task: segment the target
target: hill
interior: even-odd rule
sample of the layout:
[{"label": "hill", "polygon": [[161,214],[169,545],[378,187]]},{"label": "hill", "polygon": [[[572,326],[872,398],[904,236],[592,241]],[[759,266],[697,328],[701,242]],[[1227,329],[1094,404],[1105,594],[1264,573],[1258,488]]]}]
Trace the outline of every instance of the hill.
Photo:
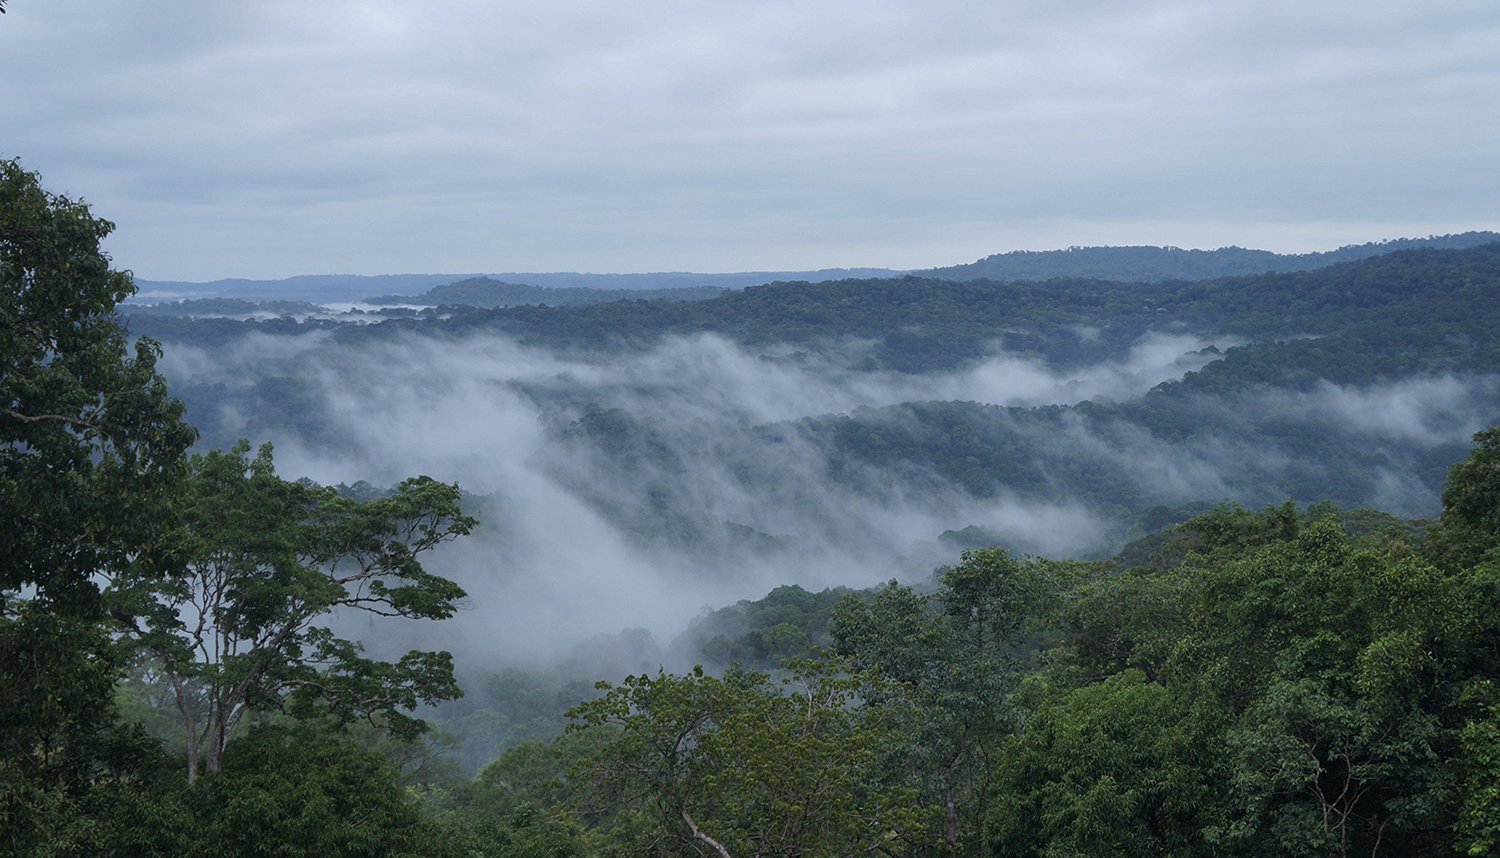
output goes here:
[{"label": "hill", "polygon": [[1346,246],[1332,251],[1301,254],[1284,254],[1232,246],[1211,250],[1148,246],[1071,247],[1063,250],[1039,251],[1015,251],[992,255],[971,263],[910,272],[916,275],[958,281],[977,279],[1008,280],[1030,280],[1063,277],[1091,278],[1128,282],[1160,282],[1174,280],[1201,280],[1228,276],[1305,271],[1415,248],[1462,249],[1500,240],[1500,233],[1475,231],[1417,239],[1408,238]]},{"label": "hill", "polygon": [[728,290],[718,286],[689,286],[661,289],[600,289],[585,287],[547,287],[505,282],[485,277],[476,277],[434,287],[423,293],[409,296],[389,295],[365,299],[366,303],[378,305],[403,304],[422,306],[458,305],[485,308],[531,305],[544,305],[558,307],[583,306],[622,300],[701,300],[719,296]]}]

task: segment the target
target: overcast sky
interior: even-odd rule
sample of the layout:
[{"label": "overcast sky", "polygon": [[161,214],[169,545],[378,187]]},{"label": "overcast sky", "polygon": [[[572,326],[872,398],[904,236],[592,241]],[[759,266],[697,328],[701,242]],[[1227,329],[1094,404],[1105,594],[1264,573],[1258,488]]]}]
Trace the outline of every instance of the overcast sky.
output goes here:
[{"label": "overcast sky", "polygon": [[150,279],[274,278],[306,273],[742,270],[867,266],[910,268],[966,262],[993,252],[1090,244],[1232,245],[1302,252],[1377,239],[1500,227],[1500,3],[1490,0],[1428,2],[933,0],[350,0],[223,2],[216,0],[12,0],[0,24],[0,150],[119,225],[109,244],[117,264]]}]

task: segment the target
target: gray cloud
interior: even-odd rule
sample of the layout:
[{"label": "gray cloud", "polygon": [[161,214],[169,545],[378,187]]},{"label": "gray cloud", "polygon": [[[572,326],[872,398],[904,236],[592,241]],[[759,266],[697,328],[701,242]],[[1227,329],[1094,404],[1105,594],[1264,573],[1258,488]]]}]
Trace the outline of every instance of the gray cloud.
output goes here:
[{"label": "gray cloud", "polygon": [[1118,4],[822,2],[513,2],[204,4],[179,0],[18,2],[0,27],[0,73],[9,84],[0,111],[3,153],[42,171],[51,187],[88,198],[121,228],[111,245],[119,263],[151,278],[271,277],[319,271],[736,269],[872,265],[911,267],[957,262],[1006,249],[1088,243],[1252,244],[1299,251],[1397,235],[1492,227],[1498,121],[1482,107],[1500,101],[1500,12],[1491,2],[1334,4],[1137,2]]}]

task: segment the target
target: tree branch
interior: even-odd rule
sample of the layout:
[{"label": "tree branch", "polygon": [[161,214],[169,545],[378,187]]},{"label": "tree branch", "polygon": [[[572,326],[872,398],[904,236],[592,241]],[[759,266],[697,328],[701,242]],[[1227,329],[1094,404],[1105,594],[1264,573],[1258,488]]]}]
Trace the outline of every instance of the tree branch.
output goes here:
[{"label": "tree branch", "polygon": [[6,406],[0,406],[0,413],[28,424],[42,422],[58,422],[85,428],[103,435],[109,434],[104,428],[92,422],[73,416],[53,414],[27,415]]},{"label": "tree branch", "polygon": [[732,858],[729,852],[718,842],[710,836],[700,830],[685,808],[681,809],[681,818],[685,821],[694,837],[704,842],[717,851],[721,858]]}]

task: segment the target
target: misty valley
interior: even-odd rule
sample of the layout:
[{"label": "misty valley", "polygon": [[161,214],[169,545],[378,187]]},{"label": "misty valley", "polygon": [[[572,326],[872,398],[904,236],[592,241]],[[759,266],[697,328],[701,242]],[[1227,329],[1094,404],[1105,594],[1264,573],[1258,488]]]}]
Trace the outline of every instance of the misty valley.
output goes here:
[{"label": "misty valley", "polygon": [[1500,837],[1500,244],[1490,232],[1397,241],[1292,257],[1240,249],[1078,248],[916,272],[854,271],[823,279],[510,281],[478,276],[361,293],[358,278],[276,285],[135,284],[97,249],[110,226],[3,161],[1,493],[7,516],[0,598],[0,847],[32,855],[836,856],[1485,855]]},{"label": "misty valley", "polygon": [[130,330],[164,344],[159,368],[200,433],[199,448],[226,448],[242,437],[272,444],[282,473],[374,493],[414,473],[459,484],[483,525],[431,561],[470,591],[475,608],[422,635],[454,635],[444,646],[546,661],[597,635],[644,627],[665,648],[696,614],[792,583],[812,590],[924,579],[964,548],[1000,545],[1020,554],[1107,560],[1129,543],[1225,501],[1255,509],[1287,500],[1383,510],[1406,519],[1434,517],[1448,468],[1468,451],[1471,436],[1500,417],[1492,284],[1500,257],[1492,244],[1467,250],[1403,250],[1327,270],[1201,282],[949,281],[913,277],[762,285],[690,302],[624,301],[574,308],[527,305],[492,310],[449,305],[442,315],[362,324],[317,319],[241,321],[127,314]]}]

